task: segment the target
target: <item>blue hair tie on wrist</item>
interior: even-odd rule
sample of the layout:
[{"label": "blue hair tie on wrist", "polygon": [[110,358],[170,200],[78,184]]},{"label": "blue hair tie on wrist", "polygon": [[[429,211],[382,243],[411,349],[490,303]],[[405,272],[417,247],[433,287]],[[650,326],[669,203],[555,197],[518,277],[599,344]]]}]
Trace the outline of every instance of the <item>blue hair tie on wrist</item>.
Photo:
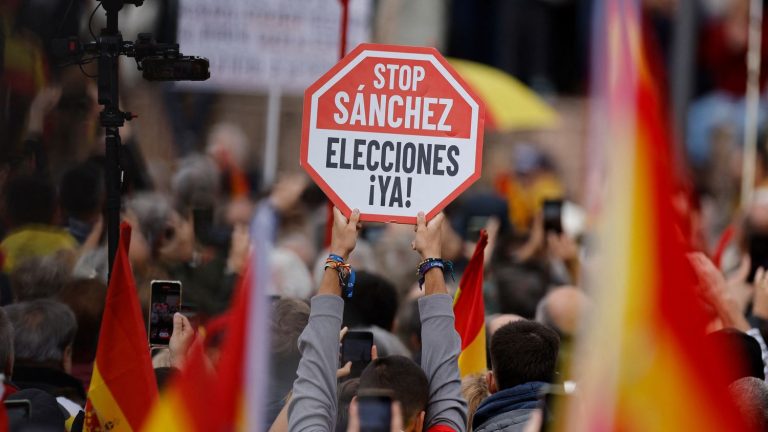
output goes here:
[{"label": "blue hair tie on wrist", "polygon": [[417,270],[417,274],[419,277],[418,281],[420,289],[422,289],[425,282],[425,274],[430,270],[434,268],[439,268],[450,273],[452,280],[456,281],[453,267],[453,263],[449,260],[443,260],[439,258],[427,258],[418,265]]}]

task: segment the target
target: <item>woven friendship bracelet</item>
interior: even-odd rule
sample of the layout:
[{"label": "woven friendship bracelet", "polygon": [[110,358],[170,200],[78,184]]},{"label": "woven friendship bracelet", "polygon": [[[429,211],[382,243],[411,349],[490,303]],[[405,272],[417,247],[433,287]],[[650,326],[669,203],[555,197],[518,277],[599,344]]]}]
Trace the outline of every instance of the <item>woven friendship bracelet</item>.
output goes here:
[{"label": "woven friendship bracelet", "polygon": [[339,285],[342,291],[342,295],[348,298],[353,297],[353,289],[355,282],[355,273],[351,266],[345,262],[343,258],[338,255],[330,254],[326,260],[324,268],[326,269],[330,268],[337,271],[339,279]]},{"label": "woven friendship bracelet", "polygon": [[450,260],[445,260],[438,258],[427,258],[421,262],[417,268],[417,272],[420,290],[423,286],[425,281],[425,274],[430,270],[437,267],[441,268],[445,272],[449,272],[452,278],[455,282],[455,277],[454,273],[453,264]]}]

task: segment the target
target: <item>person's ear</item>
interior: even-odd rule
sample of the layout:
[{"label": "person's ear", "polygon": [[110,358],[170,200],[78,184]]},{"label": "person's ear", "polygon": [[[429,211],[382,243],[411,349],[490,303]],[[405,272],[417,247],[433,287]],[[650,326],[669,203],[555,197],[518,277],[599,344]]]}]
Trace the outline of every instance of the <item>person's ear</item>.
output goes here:
[{"label": "person's ear", "polygon": [[413,423],[412,431],[415,432],[424,432],[425,411],[421,411],[416,417]]},{"label": "person's ear", "polygon": [[72,354],[73,348],[71,344],[64,349],[62,361],[62,366],[63,370],[67,373],[71,373],[72,367]]},{"label": "person's ear", "polygon": [[488,388],[490,394],[494,394],[498,391],[496,381],[492,370],[487,372],[486,377],[486,381]]}]

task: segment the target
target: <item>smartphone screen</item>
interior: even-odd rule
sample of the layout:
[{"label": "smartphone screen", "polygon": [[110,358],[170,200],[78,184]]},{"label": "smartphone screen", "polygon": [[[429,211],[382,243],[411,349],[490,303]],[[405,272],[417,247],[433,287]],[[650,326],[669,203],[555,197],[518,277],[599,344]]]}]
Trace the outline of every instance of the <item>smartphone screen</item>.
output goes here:
[{"label": "smartphone screen", "polygon": [[373,333],[365,331],[349,331],[343,339],[342,348],[342,360],[341,364],[343,365],[350,361],[352,362],[352,366],[350,378],[359,377],[363,370],[371,361],[371,351],[373,343]]},{"label": "smartphone screen", "polygon": [[381,394],[375,395],[369,395],[361,392],[357,398],[360,427],[360,431],[375,432],[391,432],[391,412],[392,400],[390,396]]},{"label": "smartphone screen", "polygon": [[542,208],[544,227],[545,232],[553,232],[559,234],[563,233],[562,220],[562,216],[563,200],[545,200]]},{"label": "smartphone screen", "polygon": [[148,329],[148,333],[150,345],[155,346],[168,346],[173,328],[173,315],[177,312],[181,311],[181,301],[182,285],[180,281],[175,281],[153,280],[150,285],[151,297],[149,312]]}]

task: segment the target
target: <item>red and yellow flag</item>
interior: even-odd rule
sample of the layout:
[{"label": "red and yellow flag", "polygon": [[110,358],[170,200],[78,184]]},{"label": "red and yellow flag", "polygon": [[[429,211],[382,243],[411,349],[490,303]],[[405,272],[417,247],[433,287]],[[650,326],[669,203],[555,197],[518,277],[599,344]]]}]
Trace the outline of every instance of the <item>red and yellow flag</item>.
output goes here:
[{"label": "red and yellow flag", "polygon": [[594,50],[596,59],[592,72],[601,77],[593,81],[595,119],[592,133],[600,135],[604,145],[606,174],[598,222],[597,273],[593,275],[596,307],[589,329],[578,354],[584,361],[576,364],[578,396],[566,420],[567,430],[590,431],[711,431],[746,430],[726,389],[727,381],[723,372],[739,367],[732,353],[720,352],[704,342],[709,319],[698,297],[696,277],[686,256],[690,249],[681,229],[687,217],[675,208],[675,199],[681,195],[675,175],[672,147],[659,74],[649,61],[657,59],[642,32],[640,2],[635,0],[605,0],[598,5]]},{"label": "red and yellow flag", "polygon": [[477,245],[459,284],[459,288],[456,293],[454,301],[455,328],[461,338],[461,352],[459,356],[459,368],[461,377],[475,373],[485,372],[487,368],[485,321],[485,315],[483,293],[484,251],[488,241],[487,231],[482,230]]},{"label": "red and yellow flag", "polygon": [[264,424],[265,390],[268,379],[269,328],[270,300],[267,294],[267,285],[269,281],[269,266],[268,262],[269,244],[274,227],[273,220],[267,208],[261,204],[257,209],[251,228],[251,260],[242,278],[241,285],[233,298],[226,335],[222,345],[221,355],[217,368],[217,380],[214,395],[218,420],[217,425],[225,430],[238,431],[265,430],[269,427]]},{"label": "red and yellow flag", "polygon": [[157,397],[157,387],[149,352],[149,347],[140,305],[128,257],[131,232],[131,226],[124,222],[121,226],[119,245],[112,270],[100,332],[95,364],[88,394],[86,409],[85,431],[117,430],[122,431],[139,431]]},{"label": "red and yellow flag", "polygon": [[162,393],[158,401],[153,407],[142,430],[146,432],[163,432],[171,430],[176,430],[190,432],[198,432],[224,430],[217,427],[217,412],[213,409],[211,393],[215,386],[215,377],[203,349],[202,341],[198,339],[193,344],[189,350],[185,361],[180,372],[173,377],[167,387]]}]

